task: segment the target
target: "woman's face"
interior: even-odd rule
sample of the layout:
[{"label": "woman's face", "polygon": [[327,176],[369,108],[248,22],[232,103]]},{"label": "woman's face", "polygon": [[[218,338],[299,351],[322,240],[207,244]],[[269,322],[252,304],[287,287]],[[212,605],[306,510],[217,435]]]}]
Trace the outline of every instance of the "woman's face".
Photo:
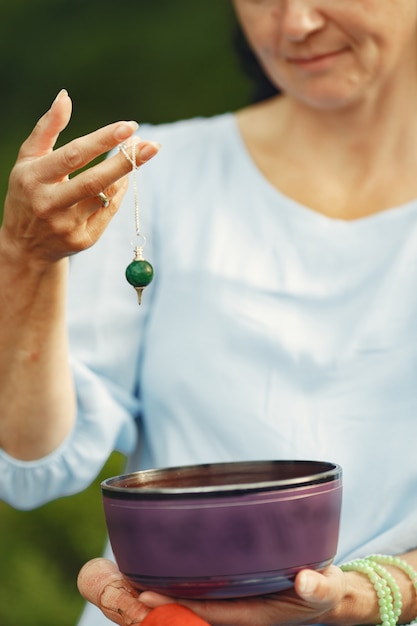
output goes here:
[{"label": "woman's face", "polygon": [[410,81],[415,79],[417,55],[416,41],[417,35],[417,0],[233,0],[237,14],[250,45],[270,80],[285,92],[310,105],[320,108],[335,109],[359,101],[369,95],[383,93],[383,87],[391,84],[390,80],[402,76]]}]

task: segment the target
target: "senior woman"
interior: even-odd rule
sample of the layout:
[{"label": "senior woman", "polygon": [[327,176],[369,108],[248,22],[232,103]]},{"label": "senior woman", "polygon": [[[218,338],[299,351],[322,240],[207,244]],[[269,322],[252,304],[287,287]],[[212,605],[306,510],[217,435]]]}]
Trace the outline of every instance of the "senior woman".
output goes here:
[{"label": "senior woman", "polygon": [[[138,166],[157,155],[138,175],[147,258],[155,267],[155,278],[145,291],[140,308],[123,278],[136,189],[131,187],[119,212],[133,153],[119,153],[69,179],[69,175],[135,134],[135,123],[118,122],[53,151],[58,135],[70,120],[71,101],[63,91],[22,147],[10,180],[0,241],[1,280],[0,420],[0,496],[16,506],[32,506],[85,487],[94,477],[114,448],[129,455],[127,469],[243,459],[312,458],[336,460],[344,469],[344,498],[337,563],[324,572],[300,571],[290,592],[246,600],[187,604],[213,625],[405,623],[416,617],[417,519],[417,381],[417,3],[410,0],[233,0],[237,16],[250,47],[277,94],[237,112],[158,127],[144,127],[135,150]],[[139,623],[152,607],[168,600],[148,592],[137,599],[107,559],[89,562],[80,574],[80,591],[103,611],[90,606],[82,619],[83,626],[99,626],[109,618],[120,624]],[[383,599],[389,609],[387,617],[374,589],[375,580],[389,589]],[[382,552],[379,570],[368,555]]]}]

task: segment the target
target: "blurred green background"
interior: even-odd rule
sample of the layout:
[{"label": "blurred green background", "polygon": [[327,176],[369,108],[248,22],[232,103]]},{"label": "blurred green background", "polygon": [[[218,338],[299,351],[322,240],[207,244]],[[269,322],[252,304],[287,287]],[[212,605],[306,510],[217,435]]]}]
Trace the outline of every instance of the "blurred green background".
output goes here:
[{"label": "blurred green background", "polygon": [[[60,144],[118,119],[135,119],[140,122],[164,122],[199,115],[210,115],[237,108],[249,102],[251,86],[241,72],[233,47],[233,21],[229,0],[0,0],[0,138],[0,188],[2,199],[6,194],[8,175],[20,145],[38,119],[47,109],[59,90],[65,86],[74,100],[73,120],[60,139]],[[121,455],[114,454],[92,486],[84,493],[57,501],[30,512],[16,511],[0,501],[0,626],[74,626],[84,604],[76,589],[76,576],[84,561],[101,554],[105,538],[99,483],[102,478],[119,473],[123,467]]]}]

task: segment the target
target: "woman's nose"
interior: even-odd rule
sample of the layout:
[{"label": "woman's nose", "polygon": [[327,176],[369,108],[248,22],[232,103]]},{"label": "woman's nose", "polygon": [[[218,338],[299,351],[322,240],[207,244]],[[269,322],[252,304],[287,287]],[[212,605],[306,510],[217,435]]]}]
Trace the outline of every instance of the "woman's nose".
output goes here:
[{"label": "woman's nose", "polygon": [[315,32],[323,28],[325,22],[325,18],[320,12],[314,0],[284,0],[281,6],[281,16],[280,14],[281,29],[283,36],[289,40],[294,41],[302,41]]}]

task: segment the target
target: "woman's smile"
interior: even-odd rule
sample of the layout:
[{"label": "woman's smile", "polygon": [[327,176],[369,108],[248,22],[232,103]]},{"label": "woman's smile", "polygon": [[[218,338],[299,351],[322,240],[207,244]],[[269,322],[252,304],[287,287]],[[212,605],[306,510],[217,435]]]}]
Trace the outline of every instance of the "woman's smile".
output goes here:
[{"label": "woman's smile", "polygon": [[379,94],[381,101],[385,101],[385,93],[394,91],[396,84],[401,84],[409,71],[414,72],[417,16],[416,4],[406,0],[339,0],[294,0],[262,2],[255,2],[248,0],[234,0],[241,24],[251,46],[263,69],[273,84],[288,95],[309,105],[325,109],[350,107],[354,103],[365,102]]},{"label": "woman's smile", "polygon": [[287,63],[298,67],[309,73],[319,72],[331,68],[334,64],[338,62],[341,57],[346,55],[349,51],[349,47],[344,47],[339,49],[326,52],[318,53],[301,54],[292,56],[292,55],[285,57]]}]

